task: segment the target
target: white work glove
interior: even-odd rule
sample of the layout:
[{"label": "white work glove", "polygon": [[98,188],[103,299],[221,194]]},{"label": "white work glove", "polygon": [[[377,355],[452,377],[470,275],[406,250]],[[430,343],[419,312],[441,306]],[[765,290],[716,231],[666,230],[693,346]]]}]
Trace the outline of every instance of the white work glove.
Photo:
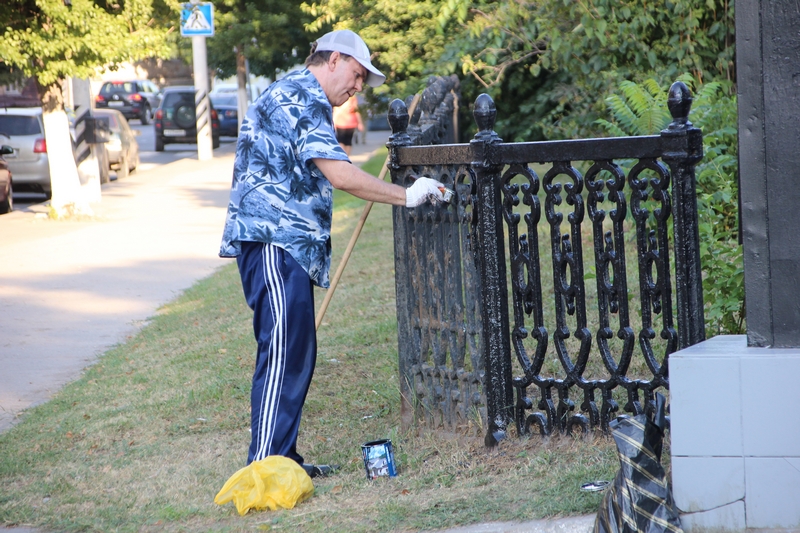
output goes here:
[{"label": "white work glove", "polygon": [[406,189],[406,207],[411,208],[416,207],[422,204],[426,201],[430,201],[434,205],[444,200],[443,191],[444,185],[438,181],[424,176],[418,178],[410,187]]}]

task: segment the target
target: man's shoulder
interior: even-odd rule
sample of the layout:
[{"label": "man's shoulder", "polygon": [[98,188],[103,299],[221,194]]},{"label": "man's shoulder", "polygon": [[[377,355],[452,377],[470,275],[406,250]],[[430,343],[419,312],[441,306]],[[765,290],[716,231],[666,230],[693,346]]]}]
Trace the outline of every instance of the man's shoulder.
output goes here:
[{"label": "man's shoulder", "polygon": [[273,97],[293,97],[302,96],[304,100],[308,98],[317,99],[323,94],[314,76],[306,69],[294,71],[272,84],[267,92]]},{"label": "man's shoulder", "polygon": [[275,111],[292,121],[297,121],[303,116],[319,114],[319,109],[329,105],[324,93],[296,79],[284,79],[278,81],[267,91],[262,95],[256,105],[259,113],[268,116],[273,120],[278,117],[274,116]]}]

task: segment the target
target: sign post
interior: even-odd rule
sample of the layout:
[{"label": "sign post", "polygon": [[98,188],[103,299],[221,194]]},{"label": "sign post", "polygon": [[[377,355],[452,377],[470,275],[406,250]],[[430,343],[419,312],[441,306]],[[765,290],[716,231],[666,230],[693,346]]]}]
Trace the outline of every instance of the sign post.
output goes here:
[{"label": "sign post", "polygon": [[209,2],[200,3],[199,0],[192,0],[191,4],[185,4],[181,14],[181,36],[192,37],[193,63],[193,71],[195,94],[198,160],[208,160],[213,158],[213,149],[212,130],[209,97],[208,99],[209,86],[206,47],[205,39],[214,35],[213,10],[213,4]]}]

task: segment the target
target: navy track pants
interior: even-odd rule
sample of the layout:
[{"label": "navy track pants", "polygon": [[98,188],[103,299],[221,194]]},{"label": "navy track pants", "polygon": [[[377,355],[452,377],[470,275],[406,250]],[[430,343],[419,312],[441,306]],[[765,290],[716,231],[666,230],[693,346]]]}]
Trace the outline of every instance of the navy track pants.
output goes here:
[{"label": "navy track pants", "polygon": [[307,273],[285,250],[273,245],[251,242],[242,242],[242,253],[237,259],[246,301],[254,313],[253,325],[257,348],[257,354],[251,394],[251,425],[252,437],[247,464],[272,455],[286,456],[302,464],[304,459],[297,452],[296,447],[302,409],[312,377],[316,361],[316,338],[313,293],[313,285]]}]

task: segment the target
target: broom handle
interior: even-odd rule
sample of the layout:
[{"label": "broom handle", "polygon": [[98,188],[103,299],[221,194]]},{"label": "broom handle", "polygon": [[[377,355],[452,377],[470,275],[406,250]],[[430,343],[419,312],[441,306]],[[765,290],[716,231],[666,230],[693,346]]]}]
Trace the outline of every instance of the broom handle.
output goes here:
[{"label": "broom handle", "polygon": [[[315,319],[315,330],[318,330],[337,285],[365,223],[374,202],[368,201],[364,207],[360,218],[336,271]],[[413,117],[414,112],[421,95],[419,93],[415,95],[409,108],[409,117]],[[389,155],[388,154],[379,174],[378,179],[383,181],[388,170]]]}]

